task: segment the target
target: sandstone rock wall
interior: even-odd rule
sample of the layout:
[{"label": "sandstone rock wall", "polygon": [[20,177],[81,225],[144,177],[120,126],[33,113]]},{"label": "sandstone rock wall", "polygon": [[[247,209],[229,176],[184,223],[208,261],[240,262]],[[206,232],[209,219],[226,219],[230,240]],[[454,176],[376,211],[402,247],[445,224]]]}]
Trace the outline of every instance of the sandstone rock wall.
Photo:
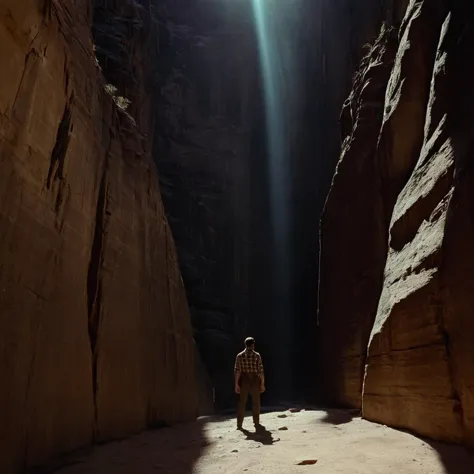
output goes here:
[{"label": "sandstone rock wall", "polygon": [[[314,289],[318,286],[319,275],[318,260],[327,258],[328,254],[319,255],[319,249],[315,243],[319,238],[321,231],[318,220],[324,207],[340,151],[341,137],[339,118],[343,104],[351,89],[353,74],[365,52],[364,45],[375,40],[380,29],[380,23],[385,18],[390,24],[399,20],[401,5],[393,0],[370,0],[359,2],[348,0],[324,0],[319,2],[305,2],[304,17],[301,21],[301,34],[300,52],[306,55],[299,74],[306,79],[301,93],[305,97],[303,129],[309,125],[308,134],[302,133],[298,138],[300,148],[292,159],[295,163],[295,198],[293,212],[294,218],[295,264],[301,266],[301,270],[295,270],[296,299],[298,303],[294,312],[295,318],[302,317],[303,323],[297,338],[306,349],[298,360],[307,360],[308,364],[298,376],[305,381],[305,393],[312,398],[325,398],[333,404],[335,400],[328,383],[314,383],[314,363],[323,371],[336,370],[337,358],[330,349],[327,356],[321,357],[320,347],[329,343],[314,316],[318,310],[319,298]],[[322,239],[331,234],[331,239],[336,238],[332,232],[323,231]],[[326,277],[322,277],[321,283],[326,285]],[[321,264],[321,271],[325,273],[325,266]],[[329,223],[323,221],[322,225],[328,227]],[[326,304],[323,297],[322,306]],[[335,318],[331,323],[337,324]],[[350,181],[350,173],[346,176]]]},{"label": "sandstone rock wall", "polygon": [[[372,48],[362,62],[362,68],[355,78],[353,90],[344,105],[341,117],[342,134],[344,138],[341,158],[327,199],[321,224],[320,292],[319,308],[320,354],[324,380],[320,388],[325,402],[360,407],[362,382],[367,344],[380,291],[381,267],[385,253],[384,225],[375,158],[379,128],[382,122],[385,91],[396,47],[396,31],[388,28],[383,30]],[[363,193],[356,183],[363,183]]]},{"label": "sandstone rock wall", "polygon": [[151,160],[146,118],[133,117],[118,108],[104,88],[106,83],[95,59],[91,37],[92,9],[89,1],[51,1],[21,2],[6,0],[0,6],[0,214],[0,377],[3,385],[0,394],[0,473],[17,473],[60,453],[98,441],[124,436],[162,422],[171,423],[196,417],[194,345],[186,300],[178,267],[174,243],[164,214],[155,167]]},{"label": "sandstone rock wall", "polygon": [[[474,338],[474,320],[472,316],[472,273],[468,270],[472,253],[471,168],[468,164],[472,150],[470,110],[473,104],[473,94],[468,78],[472,76],[473,8],[463,1],[410,1],[398,33],[398,51],[378,59],[374,48],[362,65],[346,108],[343,123],[350,138],[344,141],[343,151],[328,199],[322,222],[322,248],[319,316],[322,336],[327,342],[322,355],[333,362],[326,365],[329,394],[343,404],[362,407],[364,416],[368,419],[411,430],[441,440],[473,443],[473,374],[474,352],[470,343]],[[375,105],[376,118],[370,121],[368,135],[360,133],[365,121],[358,118]],[[374,82],[386,88],[382,116],[380,94],[372,101]],[[375,65],[391,67],[390,77],[371,74]],[[361,88],[360,76],[367,77]]]}]

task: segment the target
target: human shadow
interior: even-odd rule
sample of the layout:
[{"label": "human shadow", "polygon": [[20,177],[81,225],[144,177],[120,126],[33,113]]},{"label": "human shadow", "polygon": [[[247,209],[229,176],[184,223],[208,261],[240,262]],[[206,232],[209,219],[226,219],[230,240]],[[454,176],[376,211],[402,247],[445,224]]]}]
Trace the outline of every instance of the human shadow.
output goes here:
[{"label": "human shadow", "polygon": [[204,427],[207,422],[207,417],[203,417],[192,423],[180,424],[164,428],[151,430],[123,439],[94,446],[88,449],[75,452],[54,460],[50,464],[28,470],[28,474],[151,474],[163,473],[192,474],[195,465],[211,442],[206,436]]},{"label": "human shadow", "polygon": [[323,418],[318,421],[329,424],[338,425],[349,423],[355,418],[360,416],[359,411],[355,410],[333,409],[325,409],[325,414]]},{"label": "human shadow", "polygon": [[254,433],[248,430],[244,429],[240,430],[248,437],[245,439],[253,441],[258,442],[264,445],[271,445],[280,440],[278,439],[274,439],[271,432],[266,429],[263,425],[260,425]]}]

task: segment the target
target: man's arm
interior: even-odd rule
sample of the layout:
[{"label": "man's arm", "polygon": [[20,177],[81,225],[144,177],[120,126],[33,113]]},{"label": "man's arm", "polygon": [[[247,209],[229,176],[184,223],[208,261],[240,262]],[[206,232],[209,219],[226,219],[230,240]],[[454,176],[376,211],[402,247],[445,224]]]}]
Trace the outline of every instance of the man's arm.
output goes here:
[{"label": "man's arm", "polygon": [[262,392],[265,391],[265,381],[263,364],[261,356],[259,354],[258,363],[258,371],[261,383],[261,390]]},{"label": "man's arm", "polygon": [[241,371],[241,362],[239,356],[237,355],[235,363],[234,371],[235,379],[235,391],[236,393],[240,393],[239,379],[240,379]]},{"label": "man's arm", "polygon": [[239,385],[240,373],[241,372],[237,371],[235,373],[235,387],[237,388]]}]

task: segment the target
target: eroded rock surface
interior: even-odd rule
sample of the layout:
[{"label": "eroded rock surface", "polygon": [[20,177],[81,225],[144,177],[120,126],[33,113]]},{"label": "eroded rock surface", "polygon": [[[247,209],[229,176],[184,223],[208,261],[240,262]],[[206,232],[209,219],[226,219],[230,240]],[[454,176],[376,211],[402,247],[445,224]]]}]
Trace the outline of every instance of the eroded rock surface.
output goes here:
[{"label": "eroded rock surface", "polygon": [[[149,117],[133,117],[118,108],[104,88],[106,82],[95,59],[91,34],[91,4],[86,1],[21,2],[8,0],[0,6],[0,191],[0,372],[2,383],[0,394],[0,472],[7,474],[20,472],[59,453],[102,440],[121,437],[153,425],[194,419],[197,409],[193,339],[186,299],[171,235],[163,210],[156,171],[150,158]],[[135,52],[141,48],[137,39]]]},{"label": "eroded rock surface", "polygon": [[[365,171],[367,141],[356,139],[361,124],[353,121],[349,127],[354,138],[345,144],[323,219],[323,232],[320,318],[322,335],[337,343],[334,348],[328,340],[326,354],[334,350],[337,370],[330,374],[332,392],[341,403],[356,406],[362,403],[363,415],[370,420],[408,429],[438,439],[473,444],[474,420],[473,414],[474,350],[468,342],[474,340],[474,319],[472,315],[472,272],[468,271],[472,253],[472,169],[467,164],[473,148],[470,113],[473,103],[472,87],[467,84],[472,72],[473,10],[464,2],[410,1],[398,33],[398,52],[384,61],[394,61],[387,85],[381,130],[368,139],[375,152],[371,164]],[[373,104],[360,91],[357,80],[348,106],[360,112]],[[338,253],[349,256],[341,261],[346,268],[334,266],[328,259]],[[361,170],[351,182],[341,178],[351,169]],[[360,289],[371,275],[375,275],[365,293]],[[371,69],[367,64],[362,64],[362,75]],[[356,205],[365,199],[366,205]]]},{"label": "eroded rock surface", "polygon": [[[376,151],[379,128],[382,122],[385,91],[396,46],[396,35],[393,29],[384,29],[375,44],[363,60],[363,66],[355,79],[353,91],[344,105],[341,117],[344,139],[341,160],[337,168],[321,221],[321,238],[319,322],[321,335],[320,342],[322,354],[321,360],[325,382],[322,386],[326,402],[360,407],[362,378],[365,362],[365,353],[379,293],[384,252],[384,224],[381,210],[380,185],[377,181]],[[363,193],[354,184],[360,181],[365,182]],[[348,233],[347,225],[354,219],[358,220]],[[342,298],[340,288],[349,289]]]}]

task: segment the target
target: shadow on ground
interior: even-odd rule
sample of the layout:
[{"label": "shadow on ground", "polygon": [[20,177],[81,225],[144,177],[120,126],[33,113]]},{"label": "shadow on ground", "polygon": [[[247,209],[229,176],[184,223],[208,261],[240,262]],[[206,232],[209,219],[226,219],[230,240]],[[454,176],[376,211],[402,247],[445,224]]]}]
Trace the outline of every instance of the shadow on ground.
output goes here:
[{"label": "shadow on ground", "polygon": [[184,425],[178,425],[163,429],[147,431],[123,440],[96,446],[86,451],[78,452],[40,469],[31,470],[31,474],[151,474],[164,473],[191,474],[196,463],[211,443],[205,436],[204,427],[206,423],[206,418],[201,418],[195,422]]},{"label": "shadow on ground", "polygon": [[444,467],[446,474],[474,474],[474,453],[461,446],[429,440],[422,438],[425,443],[437,452],[440,459]]},{"label": "shadow on ground", "polygon": [[268,431],[263,425],[259,425],[261,426],[254,432],[244,429],[241,430],[247,437],[246,439],[260,443],[264,445],[271,445],[281,440],[278,438],[274,439],[270,431]]},{"label": "shadow on ground", "polygon": [[[281,404],[279,405],[265,405],[261,407],[260,413],[263,414],[275,412],[282,412],[288,409],[290,407]],[[234,407],[220,410],[215,413],[219,416],[235,417],[237,408],[237,400]],[[251,414],[252,402],[250,396],[246,406],[246,415]]]},{"label": "shadow on ground", "polygon": [[324,409],[325,413],[324,417],[317,421],[329,424],[338,425],[349,423],[355,418],[360,417],[360,411],[356,410]]}]

